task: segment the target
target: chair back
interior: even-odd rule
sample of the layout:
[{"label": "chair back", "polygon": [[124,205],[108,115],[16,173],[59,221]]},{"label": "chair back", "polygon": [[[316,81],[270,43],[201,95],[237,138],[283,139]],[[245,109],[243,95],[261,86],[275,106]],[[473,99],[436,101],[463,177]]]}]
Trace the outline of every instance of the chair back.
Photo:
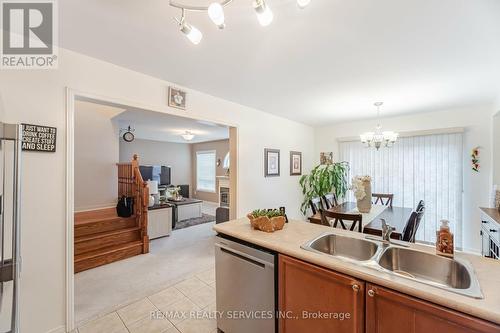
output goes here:
[{"label": "chair back", "polygon": [[[321,213],[322,219],[322,223],[325,224],[325,221],[329,226],[328,220],[333,220],[333,227],[336,228],[340,223],[340,227],[345,230],[355,231],[362,232],[362,214],[349,214],[333,212],[328,210],[323,210],[322,208]],[[345,222],[351,221],[350,229],[348,229]]]},{"label": "chair back", "polygon": [[323,201],[326,209],[329,209],[333,207],[338,205],[338,203],[336,195],[333,193],[329,193],[327,194],[322,196]]},{"label": "chair back", "polygon": [[420,200],[417,206],[415,211],[418,212],[423,208],[425,207],[425,203],[424,200]]},{"label": "chair back", "polygon": [[310,207],[313,215],[317,214],[320,210],[321,209],[323,209],[323,206],[320,197],[315,197],[311,199],[310,198],[309,203]]},{"label": "chair back", "polygon": [[372,197],[376,199],[374,203],[375,204],[379,204],[388,206],[392,208],[393,206],[393,202],[394,194],[386,194],[378,193],[374,193],[373,192]]},{"label": "chair back", "polygon": [[403,235],[402,239],[403,241],[415,243],[416,234],[418,230],[420,223],[425,211],[425,207],[423,207],[417,212],[412,212],[409,219],[408,220],[403,231]]}]

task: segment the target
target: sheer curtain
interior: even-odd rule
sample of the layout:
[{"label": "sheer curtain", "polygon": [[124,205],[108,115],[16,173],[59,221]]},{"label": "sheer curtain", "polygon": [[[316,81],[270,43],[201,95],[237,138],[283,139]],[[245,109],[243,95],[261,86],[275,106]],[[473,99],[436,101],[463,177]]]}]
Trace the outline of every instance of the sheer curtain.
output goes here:
[{"label": "sheer curtain", "polygon": [[[399,138],[396,144],[391,148],[381,148],[378,152],[373,148],[366,148],[359,142],[340,142],[340,160],[350,162],[350,178],[357,175],[370,175],[372,179],[372,191],[378,193],[394,193],[394,206],[414,208],[420,200],[425,200],[426,208],[425,214],[416,236],[417,240],[431,242],[435,242],[436,234],[441,219],[448,219],[455,236],[456,246],[461,247],[462,229],[463,147],[462,141],[464,136],[460,133],[406,137]],[[355,201],[353,194],[349,193],[348,201]]]}]

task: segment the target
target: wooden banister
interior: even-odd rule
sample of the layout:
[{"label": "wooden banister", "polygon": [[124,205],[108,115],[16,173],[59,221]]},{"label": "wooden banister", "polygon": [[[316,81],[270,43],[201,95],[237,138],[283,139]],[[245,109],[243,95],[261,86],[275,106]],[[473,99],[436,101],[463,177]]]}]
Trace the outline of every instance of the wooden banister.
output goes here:
[{"label": "wooden banister", "polygon": [[134,154],[133,159],[130,163],[118,163],[118,193],[119,197],[125,196],[134,198],[134,212],[138,226],[141,228],[141,237],[143,244],[143,253],[149,253],[149,238],[147,233],[148,223],[149,190],[147,184],[143,179],[139,167],[139,158],[137,154]]}]

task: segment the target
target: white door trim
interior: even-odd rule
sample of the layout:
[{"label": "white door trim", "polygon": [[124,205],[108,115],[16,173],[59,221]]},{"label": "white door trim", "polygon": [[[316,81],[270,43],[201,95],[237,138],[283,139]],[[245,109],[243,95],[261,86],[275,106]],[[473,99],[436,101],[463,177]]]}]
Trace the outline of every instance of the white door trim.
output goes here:
[{"label": "white door trim", "polygon": [[[70,332],[75,329],[74,292],[74,130],[75,100],[77,97],[85,99],[97,100],[106,103],[118,104],[173,115],[179,116],[196,120],[200,120],[217,123],[226,126],[236,128],[236,158],[238,161],[239,142],[238,138],[239,134],[239,126],[224,120],[189,115],[182,111],[162,105],[157,106],[147,105],[143,103],[119,98],[106,97],[95,93],[83,92],[66,86],[66,224],[66,325],[66,331]],[[236,183],[239,176],[238,163],[236,163],[236,170],[230,170],[236,173]],[[235,211],[237,208],[238,196],[236,194],[234,203]],[[237,210],[233,214],[237,216]]]}]

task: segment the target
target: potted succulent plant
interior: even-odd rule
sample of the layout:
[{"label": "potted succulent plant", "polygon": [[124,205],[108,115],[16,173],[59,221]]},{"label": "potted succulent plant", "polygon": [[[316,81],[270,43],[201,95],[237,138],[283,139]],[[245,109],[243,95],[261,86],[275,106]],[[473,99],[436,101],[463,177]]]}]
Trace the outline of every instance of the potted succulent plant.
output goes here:
[{"label": "potted succulent plant", "polygon": [[338,199],[344,198],[349,188],[348,181],[347,182],[349,167],[348,162],[336,162],[338,163],[321,164],[312,169],[310,173],[301,177],[299,181],[304,197],[301,207],[301,211],[305,216],[309,206],[309,202],[312,198],[319,197],[329,193],[334,193]]},{"label": "potted succulent plant", "polygon": [[267,232],[273,232],[276,230],[280,230],[283,228],[286,221],[286,218],[283,212],[277,209],[263,209],[261,210],[257,209],[247,215],[253,228],[259,230]]}]

